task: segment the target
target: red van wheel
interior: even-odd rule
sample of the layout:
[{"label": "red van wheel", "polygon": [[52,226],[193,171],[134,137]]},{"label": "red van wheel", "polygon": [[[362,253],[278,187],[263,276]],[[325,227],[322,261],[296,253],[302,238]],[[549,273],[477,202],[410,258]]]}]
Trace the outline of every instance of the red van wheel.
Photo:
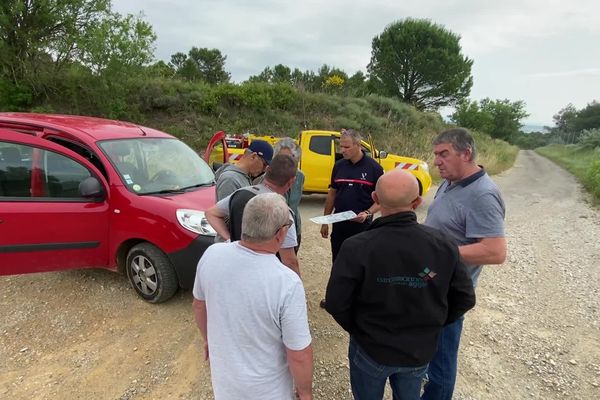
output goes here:
[{"label": "red van wheel", "polygon": [[178,281],[174,270],[169,260],[163,252],[154,245],[147,243],[142,243],[133,247],[129,252],[127,258],[127,275],[133,287],[140,296],[150,303],[161,303],[171,298],[176,292],[178,288]]}]

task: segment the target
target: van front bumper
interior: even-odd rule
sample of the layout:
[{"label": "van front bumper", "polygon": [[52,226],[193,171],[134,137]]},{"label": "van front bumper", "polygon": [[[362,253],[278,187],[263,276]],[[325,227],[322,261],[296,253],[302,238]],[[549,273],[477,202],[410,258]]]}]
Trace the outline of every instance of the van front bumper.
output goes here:
[{"label": "van front bumper", "polygon": [[185,289],[188,289],[193,287],[197,265],[202,255],[209,246],[214,243],[215,236],[200,235],[195,239],[184,249],[168,254],[170,260],[175,269],[179,282],[179,286]]}]

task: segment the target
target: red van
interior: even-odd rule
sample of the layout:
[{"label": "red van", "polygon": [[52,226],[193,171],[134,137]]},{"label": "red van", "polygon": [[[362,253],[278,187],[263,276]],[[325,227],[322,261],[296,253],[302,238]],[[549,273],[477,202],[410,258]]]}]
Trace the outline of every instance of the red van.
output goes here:
[{"label": "red van", "polygon": [[179,287],[190,288],[193,283],[197,262],[204,251],[214,240],[215,232],[205,219],[203,211],[215,203],[214,175],[210,167],[187,145],[166,133],[130,123],[89,117],[19,113],[0,113],[0,275],[6,275],[83,268],[104,268],[125,273],[138,294],[147,301],[158,304],[172,297]]}]

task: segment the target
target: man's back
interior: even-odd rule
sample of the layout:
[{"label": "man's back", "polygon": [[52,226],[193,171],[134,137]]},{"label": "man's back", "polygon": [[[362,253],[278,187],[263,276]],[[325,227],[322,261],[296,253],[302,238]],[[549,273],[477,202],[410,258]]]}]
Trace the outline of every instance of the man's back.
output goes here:
[{"label": "man's back", "polygon": [[304,291],[300,280],[296,274],[279,262],[273,254],[257,253],[243,246],[238,242],[217,244],[209,247],[198,267],[199,283],[194,289],[194,297],[206,300],[208,319],[208,338],[213,385],[216,399],[258,398],[265,399],[293,399],[293,385],[286,358],[286,349],[299,350],[306,348],[311,342],[308,326]]},{"label": "man's back", "polygon": [[[327,293],[327,308],[337,320],[377,362],[387,365],[420,366],[426,364],[435,352],[437,336],[443,325],[459,317],[475,303],[472,284],[465,267],[460,261],[457,248],[436,230],[417,223],[414,212],[405,212],[376,219],[369,230],[346,239],[335,263]],[[358,282],[352,293],[346,285],[352,285],[351,281]],[[350,299],[343,296],[355,296]]]}]

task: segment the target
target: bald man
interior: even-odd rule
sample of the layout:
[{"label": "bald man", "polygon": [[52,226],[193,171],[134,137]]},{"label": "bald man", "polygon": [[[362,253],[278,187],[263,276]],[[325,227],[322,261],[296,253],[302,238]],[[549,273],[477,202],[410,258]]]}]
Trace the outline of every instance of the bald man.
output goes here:
[{"label": "bald man", "polygon": [[386,382],[389,379],[395,399],[419,399],[422,379],[435,352],[439,333],[444,326],[456,320],[475,305],[475,296],[470,276],[460,257],[457,246],[436,229],[419,224],[414,211],[422,202],[415,176],[399,169],[384,174],[378,181],[372,199],[380,207],[381,217],[375,220],[366,231],[345,240],[333,266],[326,293],[326,309],[350,336],[349,353],[351,387],[355,399],[382,399]]}]

